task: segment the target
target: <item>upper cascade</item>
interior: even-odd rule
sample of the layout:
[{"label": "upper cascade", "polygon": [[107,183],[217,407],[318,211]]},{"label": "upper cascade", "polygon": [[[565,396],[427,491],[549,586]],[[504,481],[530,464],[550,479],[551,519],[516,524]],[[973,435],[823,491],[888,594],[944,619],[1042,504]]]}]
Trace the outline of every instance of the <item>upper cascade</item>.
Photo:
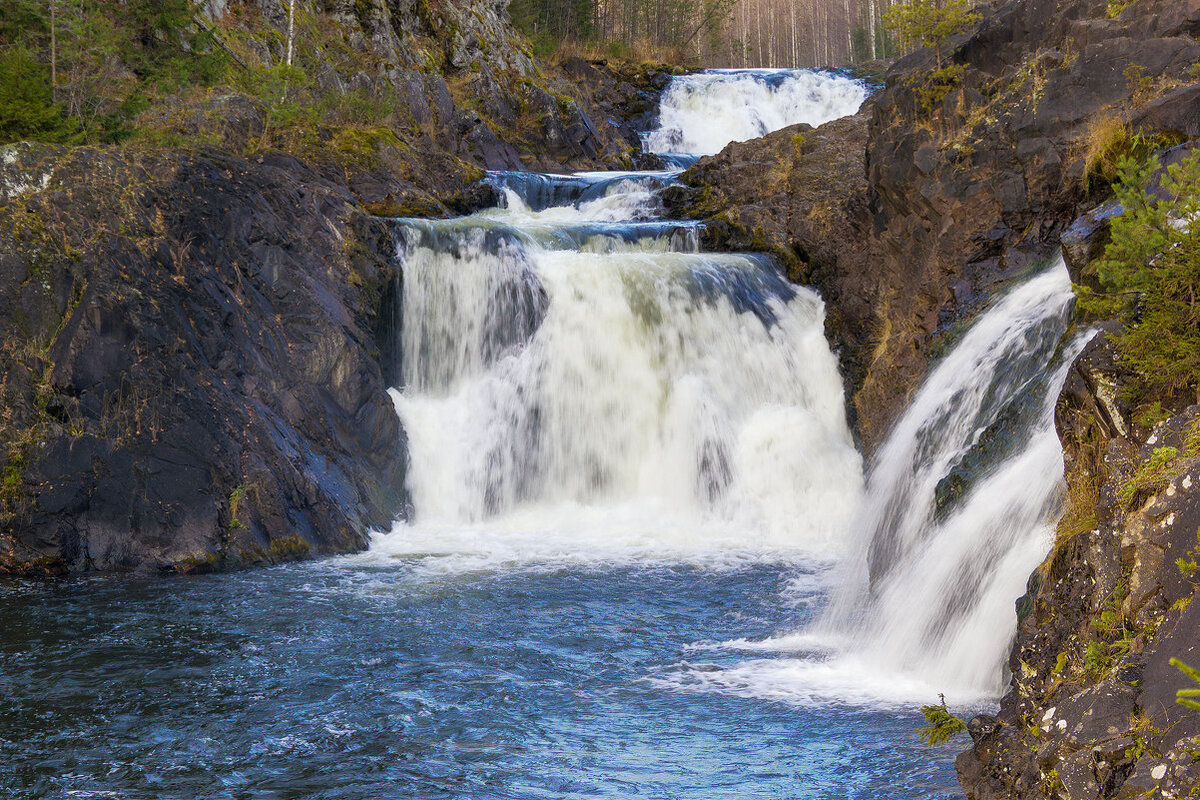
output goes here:
[{"label": "upper cascade", "polygon": [[712,70],[674,78],[662,96],[658,128],[646,135],[644,144],[647,151],[660,154],[687,153],[697,155],[714,155],[730,143],[760,137],[790,125],[806,123],[815,127],[835,119],[856,113],[869,94],[863,82],[838,75],[810,70],[788,69],[784,70]]}]

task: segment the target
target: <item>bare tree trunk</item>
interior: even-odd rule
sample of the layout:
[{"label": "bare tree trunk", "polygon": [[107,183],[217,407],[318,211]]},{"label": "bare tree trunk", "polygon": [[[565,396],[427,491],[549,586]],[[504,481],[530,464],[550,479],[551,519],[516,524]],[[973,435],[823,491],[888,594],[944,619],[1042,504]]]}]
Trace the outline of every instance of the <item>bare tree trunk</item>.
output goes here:
[{"label": "bare tree trunk", "polygon": [[750,31],[746,26],[746,0],[742,0],[739,5],[742,10],[742,66],[746,67],[750,66]]},{"label": "bare tree trunk", "polygon": [[57,24],[57,0],[49,0],[50,10],[50,23],[51,45],[50,61],[51,73],[51,95],[52,103],[57,101]]},{"label": "bare tree trunk", "polygon": [[796,18],[796,13],[795,0],[789,0],[790,41],[791,62],[790,66],[794,67],[798,66],[797,41]]},{"label": "bare tree trunk", "polygon": [[294,22],[295,0],[289,0],[287,40],[286,63],[289,67],[292,65],[294,36]]},{"label": "bare tree trunk", "polygon": [[853,18],[851,13],[850,0],[843,0],[843,22],[845,27],[843,40],[845,47],[845,54],[841,60],[845,63],[853,60],[854,55],[853,50]]},{"label": "bare tree trunk", "polygon": [[755,42],[758,52],[758,58],[754,59],[758,62],[758,66],[765,66],[762,61],[762,0],[756,0],[754,5],[755,17]]}]

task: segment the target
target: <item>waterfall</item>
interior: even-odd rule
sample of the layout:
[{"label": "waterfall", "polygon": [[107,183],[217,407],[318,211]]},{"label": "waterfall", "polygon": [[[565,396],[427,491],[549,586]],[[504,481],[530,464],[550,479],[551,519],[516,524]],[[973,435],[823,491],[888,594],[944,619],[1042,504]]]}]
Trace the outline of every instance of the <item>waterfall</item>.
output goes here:
[{"label": "waterfall", "polygon": [[1068,273],[1060,257],[1053,267],[1012,290],[983,314],[928,376],[875,459],[868,478],[865,501],[852,524],[855,556],[833,574],[833,597],[819,621],[807,630],[762,641],[729,643],[734,648],[790,653],[791,658],[756,659],[721,673],[676,675],[679,683],[786,698],[799,703],[848,702],[869,704],[927,702],[943,691],[953,703],[974,703],[997,695],[1003,688],[1003,661],[1015,630],[1014,601],[1050,547],[1061,495],[1062,456],[1053,421],[1054,406],[1070,365],[1089,337],[1078,336],[1063,346],[1073,301]]},{"label": "waterfall", "polygon": [[876,458],[870,474],[867,501],[854,526],[865,537],[858,549],[868,553],[866,570],[860,563],[857,579],[847,580],[823,621],[824,630],[852,630],[852,647],[895,670],[922,676],[932,684],[961,694],[998,692],[1003,686],[1002,663],[1016,625],[1013,606],[1028,576],[1048,552],[1061,499],[1062,453],[1054,427],[1054,407],[1071,362],[1087,340],[1080,336],[1059,352],[1074,300],[1069,277],[1061,256],[1052,268],[1011,291],[982,316],[925,381]]},{"label": "waterfall", "polygon": [[695,224],[657,220],[662,174],[523,175],[497,172],[490,178],[504,193],[505,207],[449,221],[397,220],[403,269],[402,384],[392,395],[409,437],[414,520],[375,540],[374,551],[401,556],[451,550],[468,554],[463,564],[679,558],[728,563],[751,559],[829,558],[838,552],[861,491],[861,464],[845,422],[843,390],[835,358],[824,339],[824,306],[814,291],[789,284],[764,256],[699,253]]},{"label": "waterfall", "polygon": [[[1047,549],[1060,492],[1061,453],[1053,427],[1053,404],[1079,342],[1063,346],[1073,296],[1062,261],[1007,293],[979,316],[927,378],[875,459],[865,489],[861,463],[846,426],[841,379],[824,335],[824,307],[816,292],[789,284],[764,257],[700,252],[696,223],[663,220],[660,194],[677,171],[555,174],[490,173],[503,206],[451,221],[397,220],[403,315],[394,401],[410,442],[413,518],[376,537],[372,551],[452,570],[577,563],[690,562],[708,569],[761,561],[804,564],[805,592],[828,601],[821,618],[800,633],[724,646],[777,654],[728,668],[683,669],[661,679],[677,686],[764,694],[800,702],[925,702],[942,692],[959,701],[991,697],[1000,687],[1016,597]],[[646,138],[649,149],[706,151],[801,120],[816,124],[857,109],[864,89],[847,79],[801,71],[712,72],[676,79],[663,98],[659,129]]]},{"label": "waterfall", "polygon": [[645,146],[648,151],[663,154],[681,153],[714,155],[731,142],[748,140],[797,123],[807,123],[815,127],[837,118],[855,113],[866,98],[868,92],[862,83],[845,77],[806,70],[710,70],[705,72],[673,78],[661,100],[658,128],[646,136]]}]

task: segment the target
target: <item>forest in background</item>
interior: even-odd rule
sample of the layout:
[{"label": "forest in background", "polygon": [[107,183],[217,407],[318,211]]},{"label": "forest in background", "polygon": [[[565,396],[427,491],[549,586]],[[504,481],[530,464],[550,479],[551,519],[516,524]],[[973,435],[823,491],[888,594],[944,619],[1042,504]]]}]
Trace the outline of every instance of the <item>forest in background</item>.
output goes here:
[{"label": "forest in background", "polygon": [[533,40],[544,56],[567,43],[589,46],[614,57],[654,58],[665,61],[724,67],[836,67],[896,56],[898,47],[883,22],[887,10],[901,0],[565,0],[511,0],[509,8],[514,23]]}]

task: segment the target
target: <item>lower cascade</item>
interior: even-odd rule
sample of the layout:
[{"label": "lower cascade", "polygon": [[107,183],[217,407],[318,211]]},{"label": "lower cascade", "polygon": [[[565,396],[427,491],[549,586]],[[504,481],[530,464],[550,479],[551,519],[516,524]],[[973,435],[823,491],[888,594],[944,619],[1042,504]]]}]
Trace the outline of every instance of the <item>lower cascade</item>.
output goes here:
[{"label": "lower cascade", "polygon": [[1064,345],[1073,299],[1069,276],[1061,258],[1048,270],[1016,287],[984,313],[929,375],[872,463],[862,504],[850,525],[852,557],[830,573],[830,598],[822,613],[801,631],[727,643],[731,648],[778,653],[781,657],[744,662],[729,671],[693,671],[679,676],[680,684],[776,697],[803,704],[835,702],[913,705],[942,695],[960,706],[975,706],[999,696],[1004,684],[1003,662],[1015,630],[1014,602],[1023,592],[1026,579],[1048,553],[1061,500],[1062,452],[1054,427],[1054,406],[1070,365],[1090,336],[1081,334]]}]

